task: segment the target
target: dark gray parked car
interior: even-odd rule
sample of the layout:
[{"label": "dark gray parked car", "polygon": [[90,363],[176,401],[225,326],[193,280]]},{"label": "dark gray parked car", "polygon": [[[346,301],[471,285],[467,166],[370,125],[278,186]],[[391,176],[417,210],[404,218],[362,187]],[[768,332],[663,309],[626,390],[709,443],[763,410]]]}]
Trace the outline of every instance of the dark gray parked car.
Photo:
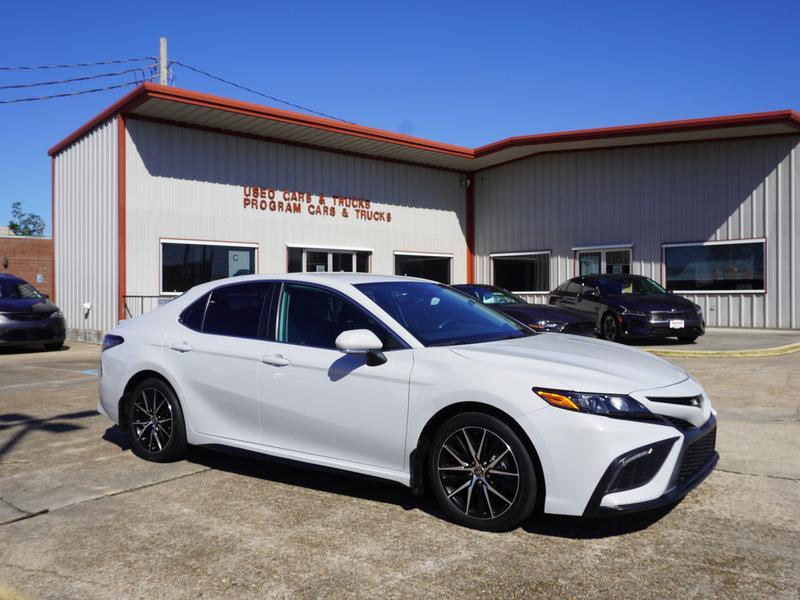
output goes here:
[{"label": "dark gray parked car", "polygon": [[63,315],[57,306],[25,280],[9,274],[0,274],[0,347],[42,344],[48,349],[53,350],[59,349],[64,344],[66,327]]}]

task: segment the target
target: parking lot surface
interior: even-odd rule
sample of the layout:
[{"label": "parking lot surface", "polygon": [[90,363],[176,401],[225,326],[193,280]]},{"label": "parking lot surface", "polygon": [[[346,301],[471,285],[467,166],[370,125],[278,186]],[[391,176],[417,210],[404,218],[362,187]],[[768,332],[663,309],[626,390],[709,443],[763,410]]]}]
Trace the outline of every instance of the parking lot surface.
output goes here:
[{"label": "parking lot surface", "polygon": [[431,501],[414,497],[405,488],[382,482],[195,448],[187,461],[165,465],[144,462],[130,453],[123,435],[95,410],[99,347],[75,344],[60,352],[0,352],[0,598],[15,591],[23,597],[47,598],[396,597],[758,597],[798,598],[800,586],[800,354],[758,358],[674,358],[705,386],[718,409],[720,466],[705,483],[672,509],[599,521],[538,515],[518,530],[501,534],[472,531],[444,521]]}]

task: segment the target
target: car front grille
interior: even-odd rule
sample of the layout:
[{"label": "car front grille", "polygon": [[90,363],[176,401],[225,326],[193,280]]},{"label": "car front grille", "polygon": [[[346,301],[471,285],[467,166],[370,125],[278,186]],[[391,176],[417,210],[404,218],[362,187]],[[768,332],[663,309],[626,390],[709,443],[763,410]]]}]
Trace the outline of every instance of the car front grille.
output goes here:
[{"label": "car front grille", "polygon": [[694,425],[688,421],[675,417],[663,415],[661,416],[673,426],[682,432],[691,431],[689,430],[696,429]]},{"label": "car front grille", "polygon": [[690,319],[694,319],[698,317],[698,313],[692,311],[672,312],[654,312],[656,311],[650,313],[651,320],[659,321],[663,321],[675,319],[681,319],[685,320]]},{"label": "car front grille", "polygon": [[53,313],[4,313],[3,316],[8,319],[16,321],[34,321],[45,320],[51,317]]},{"label": "car front grille", "polygon": [[713,455],[715,451],[716,431],[716,425],[702,436],[690,442],[685,451],[678,475],[678,482],[684,482],[690,479],[695,475],[706,465]]},{"label": "car front grille", "polygon": [[687,406],[698,407],[702,405],[703,399],[703,395],[695,395],[697,396],[685,397],[648,397],[648,400],[655,402],[673,404]]}]

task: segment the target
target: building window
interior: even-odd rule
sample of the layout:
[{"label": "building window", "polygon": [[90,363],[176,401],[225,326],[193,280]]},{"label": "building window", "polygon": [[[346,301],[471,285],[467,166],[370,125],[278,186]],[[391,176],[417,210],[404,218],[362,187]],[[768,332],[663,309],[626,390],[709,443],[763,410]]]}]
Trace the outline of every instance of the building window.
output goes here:
[{"label": "building window", "polygon": [[257,245],[231,245],[222,243],[169,240],[161,240],[161,293],[166,294],[182,293],[199,284],[228,277],[256,273],[256,255]]},{"label": "building window", "polygon": [[765,240],[757,240],[714,242],[683,244],[667,244],[663,246],[666,287],[671,291],[688,292],[765,292]]},{"label": "building window", "polygon": [[519,293],[530,292],[548,292],[550,288],[550,252],[530,252],[524,253],[494,254],[489,256],[492,262],[492,276],[493,284],[502,288]]},{"label": "building window", "polygon": [[576,254],[577,274],[581,276],[600,274],[630,274],[631,270],[631,248],[626,248],[573,248]]},{"label": "building window", "polygon": [[433,255],[410,253],[403,253],[395,252],[395,274],[400,275],[428,279],[446,284],[451,284],[452,262],[452,256],[448,255]]},{"label": "building window", "polygon": [[366,273],[370,271],[370,265],[371,251],[354,249],[320,249],[307,247],[293,246],[287,248],[287,272],[362,272]]}]

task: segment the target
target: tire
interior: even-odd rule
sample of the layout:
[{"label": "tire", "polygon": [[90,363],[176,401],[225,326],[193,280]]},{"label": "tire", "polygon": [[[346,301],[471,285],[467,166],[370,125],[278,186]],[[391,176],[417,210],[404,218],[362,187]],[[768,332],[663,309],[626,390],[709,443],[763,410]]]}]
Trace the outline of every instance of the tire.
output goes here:
[{"label": "tire", "polygon": [[[452,417],[441,426],[434,436],[427,459],[428,477],[435,497],[441,508],[452,521],[471,528],[487,531],[503,531],[515,528],[533,512],[539,488],[534,464],[528,450],[514,431],[505,423],[496,417],[478,412],[469,412]],[[475,455],[480,459],[476,466]],[[493,462],[495,468],[488,468]]]},{"label": "tire", "polygon": [[619,331],[619,327],[615,317],[612,313],[606,313],[603,317],[601,322],[600,333],[601,340],[602,339],[613,342],[617,342],[620,338]]},{"label": "tire", "polygon": [[678,340],[683,343],[694,343],[697,339],[700,336],[692,335],[690,336],[678,336]]},{"label": "tire", "polygon": [[61,342],[46,344],[44,344],[44,348],[49,351],[55,351],[59,350],[63,347],[64,343],[63,341]]},{"label": "tire", "polygon": [[128,436],[133,453],[142,458],[154,462],[172,462],[185,458],[187,447],[185,425],[181,407],[172,388],[161,379],[150,378],[141,382],[135,389],[129,400],[128,421]]}]

